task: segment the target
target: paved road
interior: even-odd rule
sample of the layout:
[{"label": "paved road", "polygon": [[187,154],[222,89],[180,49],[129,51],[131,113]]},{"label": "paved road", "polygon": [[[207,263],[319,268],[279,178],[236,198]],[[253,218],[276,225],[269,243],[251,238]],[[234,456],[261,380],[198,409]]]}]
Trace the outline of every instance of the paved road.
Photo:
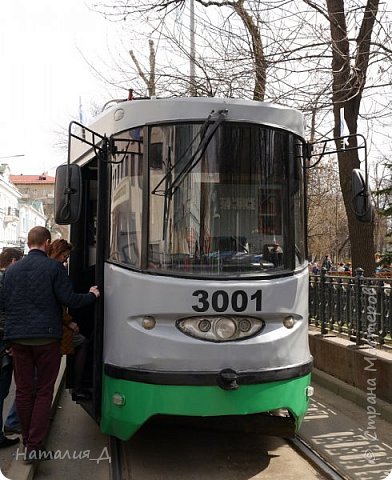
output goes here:
[{"label": "paved road", "polygon": [[132,480],[277,480],[312,480],[324,478],[283,440],[275,437],[267,437],[254,434],[202,431],[190,428],[156,426],[152,425],[142,429],[127,443],[128,465]]},{"label": "paved road", "polygon": [[365,408],[361,408],[352,402],[341,397],[320,386],[315,384],[315,393],[300,433],[303,438],[324,457],[336,465],[350,480],[384,480],[392,470],[392,425],[386,421],[378,414],[374,415],[373,412],[379,410],[373,399]]}]

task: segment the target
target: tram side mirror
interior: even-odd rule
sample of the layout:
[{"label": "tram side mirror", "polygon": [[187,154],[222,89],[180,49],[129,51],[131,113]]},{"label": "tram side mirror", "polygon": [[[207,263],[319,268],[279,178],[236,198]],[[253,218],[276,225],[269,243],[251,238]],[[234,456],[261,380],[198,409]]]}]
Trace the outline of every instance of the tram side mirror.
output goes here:
[{"label": "tram side mirror", "polygon": [[352,204],[354,213],[359,221],[366,223],[372,222],[374,217],[374,209],[371,201],[371,197],[369,189],[367,184],[360,169],[353,169],[352,174],[352,195],[353,193]]},{"label": "tram side mirror", "polygon": [[77,222],[80,216],[82,195],[82,183],[81,170],[79,166],[75,164],[66,164],[58,167],[56,171],[54,208],[55,216],[55,222],[60,225],[69,225]]}]

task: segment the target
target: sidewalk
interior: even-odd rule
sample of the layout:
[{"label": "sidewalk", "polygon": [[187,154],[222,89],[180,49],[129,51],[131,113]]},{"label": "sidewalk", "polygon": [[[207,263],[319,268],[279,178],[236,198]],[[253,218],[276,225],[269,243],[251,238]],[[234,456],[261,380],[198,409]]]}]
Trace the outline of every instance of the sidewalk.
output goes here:
[{"label": "sidewalk", "polygon": [[[16,451],[17,447],[21,445],[21,443],[14,446],[2,449],[0,449],[0,468],[2,473],[7,472],[10,467],[12,461]],[[15,398],[15,386],[13,381],[12,381],[9,393],[4,402],[3,411],[3,422],[7,417],[8,413]],[[11,435],[13,436],[9,438],[16,438],[16,435]]]},{"label": "sidewalk", "polygon": [[[55,452],[55,461],[41,462],[34,475],[34,480],[46,480],[50,479],[61,480],[74,480],[81,479],[108,480],[110,476],[110,459],[109,437],[101,432],[95,421],[78,405],[72,401],[69,391],[64,389],[60,398],[56,415],[46,442],[48,449]],[[11,477],[12,480],[20,480],[16,478]]]},{"label": "sidewalk", "polygon": [[313,373],[313,384],[316,394],[312,397],[309,409],[300,431],[300,436],[309,446],[314,448],[346,478],[352,480],[384,480],[392,469],[392,406],[372,397],[367,398],[365,393],[315,369]]}]

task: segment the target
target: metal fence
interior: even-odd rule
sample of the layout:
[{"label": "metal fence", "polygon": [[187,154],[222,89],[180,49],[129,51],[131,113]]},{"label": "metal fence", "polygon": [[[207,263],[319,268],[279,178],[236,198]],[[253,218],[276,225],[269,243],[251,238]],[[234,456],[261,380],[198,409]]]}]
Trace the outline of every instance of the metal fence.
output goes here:
[{"label": "metal fence", "polygon": [[327,274],[326,268],[322,270],[320,275],[310,275],[309,290],[309,323],[320,328],[322,334],[334,333],[346,336],[358,345],[368,344],[375,347],[377,346],[392,347],[392,278],[368,278],[363,276],[363,270],[358,268],[355,277],[335,274]]}]

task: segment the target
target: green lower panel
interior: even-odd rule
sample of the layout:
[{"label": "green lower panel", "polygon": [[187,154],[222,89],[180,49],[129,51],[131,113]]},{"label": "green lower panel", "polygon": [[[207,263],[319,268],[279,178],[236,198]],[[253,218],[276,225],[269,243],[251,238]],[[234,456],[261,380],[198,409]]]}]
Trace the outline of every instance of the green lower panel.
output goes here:
[{"label": "green lower panel", "polygon": [[[286,408],[293,414],[298,429],[304,417],[308,404],[308,399],[306,395],[306,388],[310,383],[310,374],[303,377],[289,380],[253,385],[240,386],[238,390],[226,391],[216,386],[173,386],[148,384],[116,379],[104,375],[103,384],[103,399],[101,423],[101,430],[105,433],[115,436],[123,440],[127,440],[151,417],[157,414],[196,416],[242,415],[260,413],[281,408]],[[113,405],[112,398],[114,394],[120,394],[125,400],[125,404],[121,406]]]}]

